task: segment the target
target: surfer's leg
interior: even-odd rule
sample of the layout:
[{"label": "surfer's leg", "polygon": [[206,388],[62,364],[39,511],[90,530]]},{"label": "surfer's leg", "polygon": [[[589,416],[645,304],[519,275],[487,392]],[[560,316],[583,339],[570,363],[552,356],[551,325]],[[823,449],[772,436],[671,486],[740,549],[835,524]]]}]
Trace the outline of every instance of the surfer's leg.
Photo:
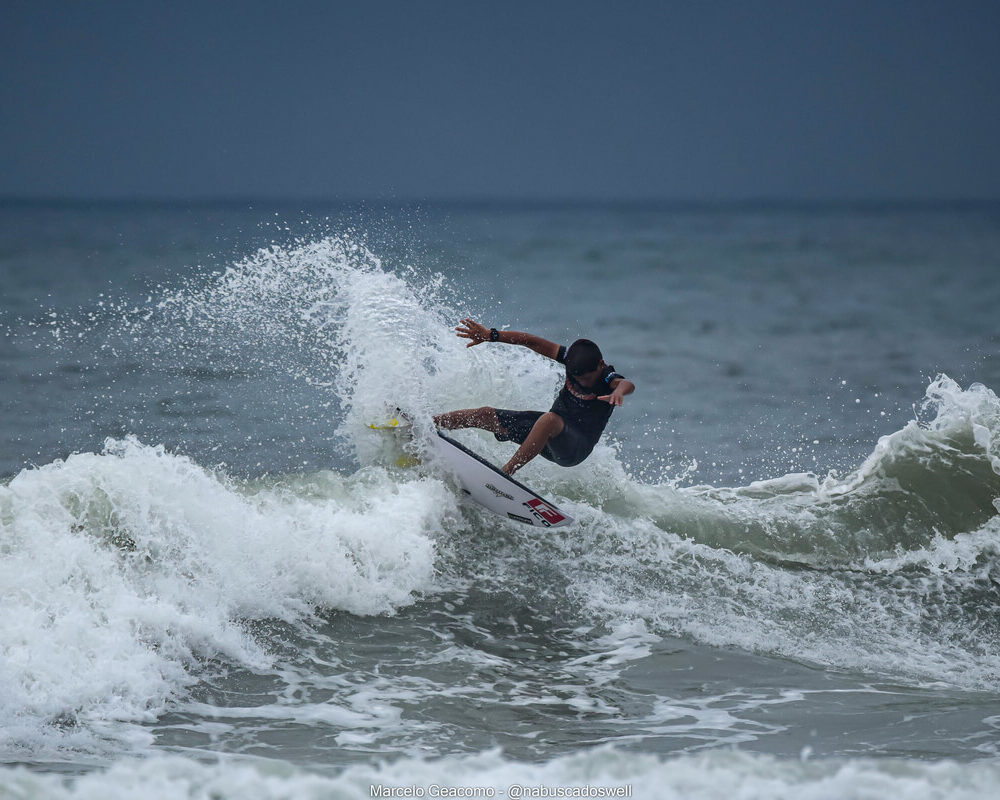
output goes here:
[{"label": "surfer's leg", "polygon": [[473,427],[485,430],[495,434],[505,432],[497,418],[496,409],[489,407],[480,407],[480,408],[457,410],[434,416],[434,423],[436,427],[448,430]]},{"label": "surfer's leg", "polygon": [[551,438],[557,436],[563,431],[564,423],[562,419],[557,413],[547,412],[540,416],[533,426],[530,432],[513,456],[502,469],[506,474],[510,475],[539,454]]}]

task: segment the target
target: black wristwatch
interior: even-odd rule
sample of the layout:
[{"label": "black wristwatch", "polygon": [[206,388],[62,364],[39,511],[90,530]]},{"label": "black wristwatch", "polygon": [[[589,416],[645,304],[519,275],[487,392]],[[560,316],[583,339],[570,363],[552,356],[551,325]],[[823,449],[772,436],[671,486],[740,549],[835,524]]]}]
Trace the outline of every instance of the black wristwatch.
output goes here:
[{"label": "black wristwatch", "polygon": [[492,342],[497,342],[499,339],[499,331],[495,328],[490,328],[489,341]]}]

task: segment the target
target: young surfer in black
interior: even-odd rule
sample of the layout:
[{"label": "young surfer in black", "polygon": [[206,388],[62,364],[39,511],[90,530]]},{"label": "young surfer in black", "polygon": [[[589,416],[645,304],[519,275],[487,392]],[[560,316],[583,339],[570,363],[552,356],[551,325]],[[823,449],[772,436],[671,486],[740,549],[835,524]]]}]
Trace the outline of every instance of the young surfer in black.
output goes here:
[{"label": "young surfer in black", "polygon": [[499,342],[524,346],[566,366],[566,379],[550,411],[515,411],[485,407],[452,411],[434,417],[435,426],[445,429],[474,427],[492,432],[499,441],[514,441],[521,445],[502,470],[511,475],[538,454],[562,466],[574,466],[588,457],[599,439],[615,406],[621,406],[624,397],[634,392],[635,386],[605,363],[596,344],[586,339],[579,339],[567,348],[529,333],[489,329],[466,317],[456,328],[457,336],[471,340],[467,348],[486,342]]}]

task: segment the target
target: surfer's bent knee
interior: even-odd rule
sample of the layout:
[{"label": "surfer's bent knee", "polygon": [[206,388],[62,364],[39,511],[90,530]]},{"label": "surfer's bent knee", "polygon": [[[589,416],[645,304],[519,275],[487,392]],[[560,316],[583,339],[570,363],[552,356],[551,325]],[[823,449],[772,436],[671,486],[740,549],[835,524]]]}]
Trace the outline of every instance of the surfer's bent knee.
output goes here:
[{"label": "surfer's bent knee", "polygon": [[544,412],[536,424],[540,423],[544,425],[546,430],[548,430],[550,438],[559,435],[563,430],[565,425],[564,421],[560,415],[554,412]]}]

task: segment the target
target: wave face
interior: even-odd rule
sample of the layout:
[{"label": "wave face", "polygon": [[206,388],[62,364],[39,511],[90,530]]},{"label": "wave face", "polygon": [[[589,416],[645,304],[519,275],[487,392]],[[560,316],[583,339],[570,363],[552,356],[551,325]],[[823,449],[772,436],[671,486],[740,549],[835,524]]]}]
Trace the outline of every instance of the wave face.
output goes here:
[{"label": "wave face", "polygon": [[964,390],[943,376],[928,387],[922,422],[915,421],[879,441],[871,455],[850,475],[822,477],[799,473],[735,488],[655,486],[631,480],[610,448],[598,454],[596,468],[561,476],[546,471],[547,485],[580,523],[574,533],[516,545],[532,552],[528,558],[553,564],[578,599],[597,618],[611,622],[637,618],[661,634],[903,679],[993,690],[1000,688],[1000,633],[995,568],[1000,549],[1000,526],[995,505],[1000,494],[1000,404],[995,394],[981,385]]},{"label": "wave face", "polygon": [[[409,267],[390,267],[351,237],[337,236],[266,248],[216,274],[197,276],[140,304],[110,302],[91,319],[57,319],[54,349],[66,360],[93,357],[125,366],[86,390],[102,399],[94,418],[129,396],[105,444],[19,471],[0,488],[0,686],[0,747],[14,759],[58,761],[67,751],[92,761],[167,748],[234,752],[256,759],[290,736],[305,759],[351,767],[338,778],[285,775],[288,791],[350,791],[377,775],[442,774],[420,759],[431,752],[465,775],[484,769],[495,780],[575,780],[587,772],[578,742],[688,750],[777,741],[775,752],[800,751],[793,721],[769,716],[772,705],[832,709],[813,697],[833,684],[865,706],[888,694],[913,711],[934,691],[986,698],[976,737],[994,732],[1000,681],[1000,399],[984,384],[961,386],[943,373],[930,381],[914,419],[869,444],[851,470],[794,472],[739,485],[688,485],[685,461],[648,458],[673,446],[665,426],[640,443],[627,407],[615,413],[608,436],[582,466],[566,470],[538,460],[520,475],[579,521],[571,529],[539,535],[472,506],[427,453],[415,467],[398,466],[399,443],[367,428],[400,405],[428,435],[433,412],[462,407],[548,408],[561,378],[558,367],[521,348],[461,347],[453,323],[473,311],[451,280]],[[668,760],[607,749],[595,777],[618,781],[626,766],[661,782],[677,772],[714,775],[704,789],[778,779],[774,796],[900,779],[880,763],[855,761],[844,767],[720,752]],[[116,786],[138,786],[162,774],[239,787],[257,778],[253,767],[161,762],[120,764]],[[507,459],[511,446],[469,430],[456,436],[496,463]],[[903,769],[932,794],[952,778],[910,763]],[[38,789],[72,796],[85,788],[39,777]],[[789,686],[760,688],[767,675],[794,671]],[[973,793],[983,775],[959,769],[956,781]],[[369,768],[372,754],[400,759],[405,767]],[[722,689],[708,677],[720,660],[728,677]],[[35,792],[34,775],[16,778]]]}]

